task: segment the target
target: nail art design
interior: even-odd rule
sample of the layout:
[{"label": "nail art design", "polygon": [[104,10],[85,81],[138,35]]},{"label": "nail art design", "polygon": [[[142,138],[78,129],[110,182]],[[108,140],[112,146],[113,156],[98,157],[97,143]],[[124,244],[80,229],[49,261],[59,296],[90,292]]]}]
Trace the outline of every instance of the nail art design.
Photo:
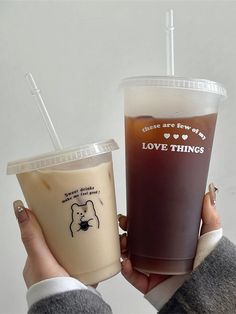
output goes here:
[{"label": "nail art design", "polygon": [[25,209],[23,202],[20,200],[18,200],[14,202],[13,205],[16,217],[19,223],[21,223],[29,219],[28,214],[26,210]]},{"label": "nail art design", "polygon": [[209,192],[211,203],[214,207],[216,204],[216,193],[218,190],[214,185],[212,182],[209,186]]},{"label": "nail art design", "polygon": [[24,208],[18,206],[17,209],[19,214],[20,213],[24,211]]}]

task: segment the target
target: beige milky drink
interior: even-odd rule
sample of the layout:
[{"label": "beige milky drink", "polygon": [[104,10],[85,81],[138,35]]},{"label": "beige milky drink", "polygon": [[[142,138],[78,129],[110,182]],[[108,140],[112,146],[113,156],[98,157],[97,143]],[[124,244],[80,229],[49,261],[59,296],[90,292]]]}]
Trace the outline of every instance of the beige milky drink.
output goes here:
[{"label": "beige milky drink", "polygon": [[119,147],[113,140],[105,142],[84,146],[74,150],[58,152],[27,160],[9,163],[8,168],[8,174],[16,174],[29,207],[35,214],[42,228],[51,251],[58,261],[69,273],[73,277],[77,278],[85,284],[93,284],[106,279],[120,272],[120,255],[118,229],[116,215],[116,208],[113,173],[111,152]]}]

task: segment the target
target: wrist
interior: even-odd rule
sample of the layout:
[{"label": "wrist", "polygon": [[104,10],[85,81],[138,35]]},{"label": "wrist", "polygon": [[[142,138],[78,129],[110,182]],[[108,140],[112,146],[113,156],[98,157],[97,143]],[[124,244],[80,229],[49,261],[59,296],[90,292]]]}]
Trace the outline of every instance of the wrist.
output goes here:
[{"label": "wrist", "polygon": [[35,303],[43,299],[55,294],[61,293],[72,290],[83,289],[87,289],[87,287],[82,283],[76,279],[75,279],[71,277],[53,277],[55,278],[51,278],[43,280],[34,284],[28,289],[26,297],[27,298],[28,308],[29,308]]}]

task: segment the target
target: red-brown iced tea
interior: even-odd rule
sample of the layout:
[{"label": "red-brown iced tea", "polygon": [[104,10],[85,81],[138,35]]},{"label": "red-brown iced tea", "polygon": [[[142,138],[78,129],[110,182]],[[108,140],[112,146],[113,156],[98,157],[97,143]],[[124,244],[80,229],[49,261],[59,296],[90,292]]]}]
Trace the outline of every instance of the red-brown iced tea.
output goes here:
[{"label": "red-brown iced tea", "polygon": [[217,114],[186,118],[168,119],[158,119],[150,116],[126,117],[125,121],[126,137],[126,161],[127,183],[128,231],[128,239],[129,253],[134,267],[150,272],[167,273],[183,273],[191,271],[196,248],[203,197],[205,189]]}]

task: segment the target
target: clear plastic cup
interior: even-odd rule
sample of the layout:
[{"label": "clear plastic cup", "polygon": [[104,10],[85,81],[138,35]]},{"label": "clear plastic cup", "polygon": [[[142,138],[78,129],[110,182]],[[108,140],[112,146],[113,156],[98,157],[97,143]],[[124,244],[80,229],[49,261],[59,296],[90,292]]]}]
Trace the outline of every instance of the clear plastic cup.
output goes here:
[{"label": "clear plastic cup", "polygon": [[68,272],[71,276],[77,278],[85,284],[95,284],[116,274],[120,271],[120,253],[115,196],[112,160],[112,152],[119,147],[113,139],[108,141],[86,145],[74,149],[58,151],[28,159],[10,162],[7,168],[7,173],[16,175],[28,205],[37,218],[43,230],[48,246],[57,260]]},{"label": "clear plastic cup", "polygon": [[205,191],[219,102],[226,97],[226,91],[221,84],[207,80],[176,77],[157,77],[134,77],[123,80],[125,109],[126,168],[127,185],[128,245],[129,254],[134,267],[145,272],[165,274],[183,274],[191,271],[195,255],[200,223],[202,203]]}]

